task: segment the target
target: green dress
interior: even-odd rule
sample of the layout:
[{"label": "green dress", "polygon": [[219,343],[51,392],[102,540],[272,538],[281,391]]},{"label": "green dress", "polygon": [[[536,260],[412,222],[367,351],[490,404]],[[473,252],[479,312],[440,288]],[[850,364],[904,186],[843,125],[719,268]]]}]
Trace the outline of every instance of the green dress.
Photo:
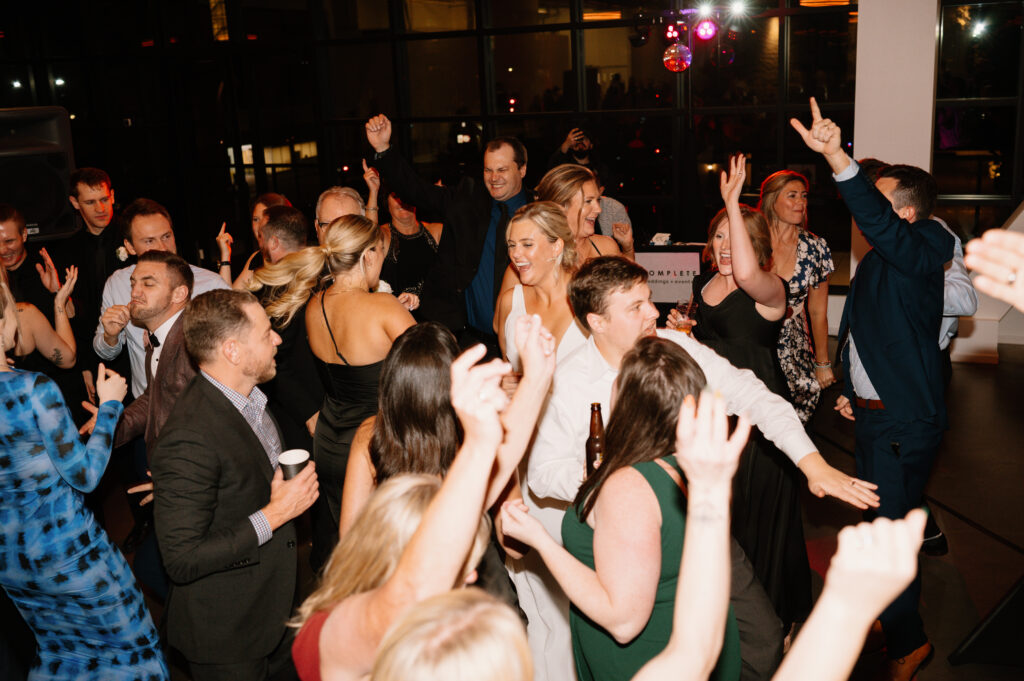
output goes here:
[{"label": "green dress", "polygon": [[[648,623],[635,639],[624,645],[617,643],[609,633],[588,618],[573,604],[570,613],[570,624],[578,681],[624,681],[633,677],[641,667],[665,648],[671,634],[685,527],[686,498],[683,492],[667,472],[655,461],[634,464],[633,468],[641,473],[656,495],[662,515],[661,536],[661,571],[652,613]],[[562,534],[564,546],[571,554],[590,568],[594,569],[593,542],[594,529],[578,518],[575,508],[570,508],[563,517]],[[739,633],[735,617],[730,606],[722,651],[711,679],[718,681],[735,681],[739,679],[741,666]],[[678,471],[679,467],[674,456],[663,459]]]}]

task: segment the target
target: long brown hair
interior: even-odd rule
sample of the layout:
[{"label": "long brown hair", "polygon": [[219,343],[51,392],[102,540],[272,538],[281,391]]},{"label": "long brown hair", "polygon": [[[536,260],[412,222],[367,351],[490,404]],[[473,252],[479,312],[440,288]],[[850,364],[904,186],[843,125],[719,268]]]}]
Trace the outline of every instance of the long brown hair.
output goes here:
[{"label": "long brown hair", "polygon": [[685,396],[699,394],[707,382],[701,368],[689,354],[674,342],[653,336],[641,338],[631,350],[624,355],[617,379],[618,391],[605,434],[605,457],[596,472],[585,480],[573,503],[579,520],[584,521],[592,511],[603,484],[616,471],[640,462],[651,461],[669,455],[675,450],[677,425],[680,407]]}]

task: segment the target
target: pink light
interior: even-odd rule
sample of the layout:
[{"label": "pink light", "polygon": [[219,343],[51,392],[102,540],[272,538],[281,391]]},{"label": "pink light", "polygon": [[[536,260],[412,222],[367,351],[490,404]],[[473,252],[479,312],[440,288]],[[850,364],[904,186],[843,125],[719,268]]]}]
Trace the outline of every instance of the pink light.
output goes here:
[{"label": "pink light", "polygon": [[704,19],[698,23],[695,30],[696,30],[696,36],[702,40],[709,40],[717,34],[718,26],[710,19]]}]

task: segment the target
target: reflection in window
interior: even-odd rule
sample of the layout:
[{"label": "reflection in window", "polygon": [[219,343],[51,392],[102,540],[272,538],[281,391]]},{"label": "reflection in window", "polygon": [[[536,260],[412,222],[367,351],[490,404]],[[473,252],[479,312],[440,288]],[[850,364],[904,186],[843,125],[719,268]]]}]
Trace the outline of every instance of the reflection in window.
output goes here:
[{"label": "reflection in window", "polygon": [[1010,107],[962,108],[938,105],[936,112],[933,171],[941,194],[1011,194],[1015,123],[1015,110]]},{"label": "reflection in window", "polygon": [[653,2],[643,2],[640,8],[641,3],[612,0],[583,0],[583,21],[603,21],[635,18],[642,8],[642,15],[649,18],[673,7],[673,3],[668,0],[657,0]]},{"label": "reflection in window", "polygon": [[475,114],[480,112],[480,100],[478,62],[475,38],[455,38],[451,39],[415,40],[407,42],[409,70],[409,89],[411,113],[415,116]]},{"label": "reflection in window", "polygon": [[467,30],[475,28],[475,4],[473,0],[405,0],[405,23],[407,30],[415,32],[425,32]]},{"label": "reflection in window", "polygon": [[778,70],[779,20],[775,17],[764,19],[734,19],[709,42],[695,41],[693,62],[690,69],[694,106],[751,105],[773,103],[778,100]]},{"label": "reflection in window", "polygon": [[1024,12],[1020,1],[943,7],[942,14],[938,88],[938,98],[1016,96],[1020,64],[1020,28]]},{"label": "reflection in window", "polygon": [[940,200],[935,211],[936,215],[946,221],[950,228],[965,242],[970,239],[980,236],[989,229],[1002,227],[1013,213],[1014,205],[1008,204],[957,204],[946,202]]},{"label": "reflection in window", "polygon": [[329,61],[331,89],[325,95],[328,99],[330,117],[367,117],[379,112],[393,112],[395,107],[393,58],[390,45],[386,43],[364,43],[353,45],[329,46],[327,52]]},{"label": "reflection in window", "polygon": [[491,7],[491,19],[492,25],[498,27],[563,23],[567,23],[571,20],[569,5],[569,0],[518,0],[514,2],[492,2]]},{"label": "reflection in window", "polygon": [[573,79],[571,59],[571,42],[569,32],[518,34],[492,37],[492,42],[496,101],[494,110],[499,113],[515,113],[574,109],[576,104],[573,92]]},{"label": "reflection in window", "polygon": [[675,102],[675,75],[665,69],[662,63],[662,45],[660,40],[651,40],[645,45],[639,48],[631,46],[629,38],[634,29],[627,27],[600,29],[587,29],[584,36],[586,72],[586,86],[587,108],[595,109],[671,108]]},{"label": "reflection in window", "polygon": [[856,13],[830,13],[826,14],[792,16],[790,20],[790,52],[789,101],[805,100],[812,95],[820,102],[853,102],[856,62]]}]

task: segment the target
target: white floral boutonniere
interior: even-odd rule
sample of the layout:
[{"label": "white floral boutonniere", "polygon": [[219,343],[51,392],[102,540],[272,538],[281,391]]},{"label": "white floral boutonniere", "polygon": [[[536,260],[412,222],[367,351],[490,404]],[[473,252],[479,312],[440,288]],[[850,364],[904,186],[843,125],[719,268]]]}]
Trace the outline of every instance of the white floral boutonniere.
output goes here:
[{"label": "white floral boutonniere", "polygon": [[121,246],[116,249],[115,253],[117,258],[122,262],[126,261],[128,259],[129,255],[125,247]]},{"label": "white floral boutonniere", "polygon": [[394,293],[391,287],[387,282],[383,280],[379,280],[378,286],[373,292],[384,293]]}]

